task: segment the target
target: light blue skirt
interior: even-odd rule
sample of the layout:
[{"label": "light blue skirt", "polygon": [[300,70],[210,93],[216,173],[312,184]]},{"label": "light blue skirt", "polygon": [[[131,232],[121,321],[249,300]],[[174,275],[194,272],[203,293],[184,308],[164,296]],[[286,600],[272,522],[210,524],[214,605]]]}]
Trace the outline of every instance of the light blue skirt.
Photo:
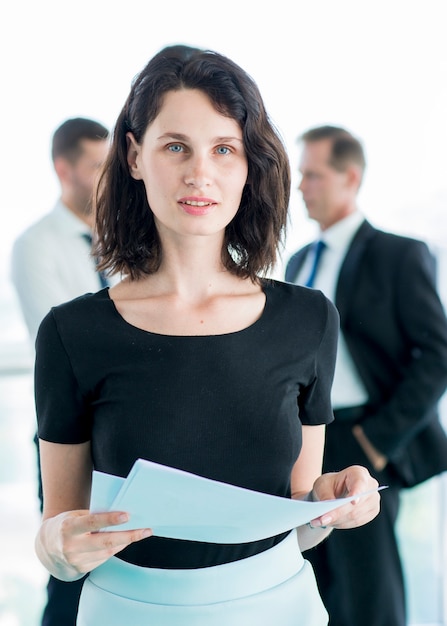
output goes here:
[{"label": "light blue skirt", "polygon": [[320,598],[312,568],[303,558],[299,549],[295,530],[278,545],[260,554],[232,563],[194,570],[169,570],[138,567],[114,557],[93,571],[85,582],[81,596],[77,621],[77,626],[121,626],[128,624],[135,626],[327,626],[328,616]]}]

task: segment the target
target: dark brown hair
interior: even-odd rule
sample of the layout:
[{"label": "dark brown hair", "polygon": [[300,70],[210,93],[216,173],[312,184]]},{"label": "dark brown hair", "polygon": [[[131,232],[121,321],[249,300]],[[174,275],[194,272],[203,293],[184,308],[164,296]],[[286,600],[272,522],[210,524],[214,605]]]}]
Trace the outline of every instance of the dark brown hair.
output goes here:
[{"label": "dark brown hair", "polygon": [[81,117],[68,119],[57,128],[53,135],[52,141],[51,154],[53,162],[57,157],[63,157],[72,162],[76,161],[82,152],[82,148],[81,141],[86,140],[99,141],[107,139],[109,135],[108,129],[97,121],[90,119]]},{"label": "dark brown hair", "polygon": [[130,93],[116,123],[111,148],[100,179],[96,195],[96,223],[98,238],[97,252],[101,259],[101,267],[112,272],[121,272],[135,278],[156,272],[161,262],[162,250],[143,182],[132,178],[128,168],[126,132],[132,132],[137,142],[141,143],[148,125],[155,119],[161,108],[164,95],[170,91],[182,89],[199,89],[209,97],[217,111],[237,121],[243,131],[243,140],[248,162],[248,177],[237,214],[226,229],[222,258],[225,267],[236,275],[257,280],[259,274],[265,273],[274,265],[279,245],[285,232],[290,190],[290,171],[288,158],[282,140],[268,117],[259,90],[250,76],[231,60],[215,52],[179,45],[165,48],[155,55],[133,81]]}]

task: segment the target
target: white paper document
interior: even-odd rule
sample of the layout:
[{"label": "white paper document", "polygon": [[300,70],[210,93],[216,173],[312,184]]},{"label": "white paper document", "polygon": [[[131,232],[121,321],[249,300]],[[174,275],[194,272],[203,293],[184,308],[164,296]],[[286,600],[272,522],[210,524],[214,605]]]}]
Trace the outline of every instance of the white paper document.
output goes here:
[{"label": "white paper document", "polygon": [[[94,471],[90,512],[113,511],[127,511],[131,516],[127,523],[102,530],[122,530],[142,528],[151,528],[155,536],[215,543],[243,543],[264,539],[295,528],[354,499],[350,497],[318,502],[305,502],[266,494],[226,484],[138,458],[126,479]],[[367,493],[355,496],[361,497]]]}]

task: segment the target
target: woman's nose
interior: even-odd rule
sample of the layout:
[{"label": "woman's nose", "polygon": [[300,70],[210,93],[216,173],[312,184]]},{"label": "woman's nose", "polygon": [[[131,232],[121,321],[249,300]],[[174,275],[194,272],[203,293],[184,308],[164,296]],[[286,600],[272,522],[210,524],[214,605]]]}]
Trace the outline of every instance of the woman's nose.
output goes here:
[{"label": "woman's nose", "polygon": [[204,156],[197,155],[192,157],[188,162],[188,166],[184,178],[185,182],[188,186],[192,186],[198,189],[210,185],[212,180],[212,167],[208,159]]}]

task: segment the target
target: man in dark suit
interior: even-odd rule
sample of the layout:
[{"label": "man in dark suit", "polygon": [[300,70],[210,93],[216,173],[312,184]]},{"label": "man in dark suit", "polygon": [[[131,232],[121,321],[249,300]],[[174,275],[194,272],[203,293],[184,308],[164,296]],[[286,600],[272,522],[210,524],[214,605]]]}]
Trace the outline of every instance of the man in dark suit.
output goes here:
[{"label": "man in dark suit", "polygon": [[435,285],[435,262],[425,243],[378,230],[365,219],[357,208],[356,199],[365,168],[365,160],[361,143],[343,128],[326,126],[310,130],[301,137],[303,148],[300,168],[302,179],[299,187],[310,218],[318,222],[323,243],[318,269],[314,272],[315,244],[307,245],[292,256],[286,267],[286,281],[303,284],[311,274],[314,282],[308,285],[322,290],[336,305],[340,314],[340,340],[332,396],[335,420],[327,429],[324,471],[334,471],[351,464],[365,465],[382,485],[390,485],[382,494],[381,512],[373,522],[347,533],[336,531],[324,542],[306,554],[314,567],[322,596],[330,617],[330,626],[406,626],[404,582],[395,531],[400,489],[413,486],[447,469],[447,438],[438,418],[436,405],[447,385],[447,322]]}]

